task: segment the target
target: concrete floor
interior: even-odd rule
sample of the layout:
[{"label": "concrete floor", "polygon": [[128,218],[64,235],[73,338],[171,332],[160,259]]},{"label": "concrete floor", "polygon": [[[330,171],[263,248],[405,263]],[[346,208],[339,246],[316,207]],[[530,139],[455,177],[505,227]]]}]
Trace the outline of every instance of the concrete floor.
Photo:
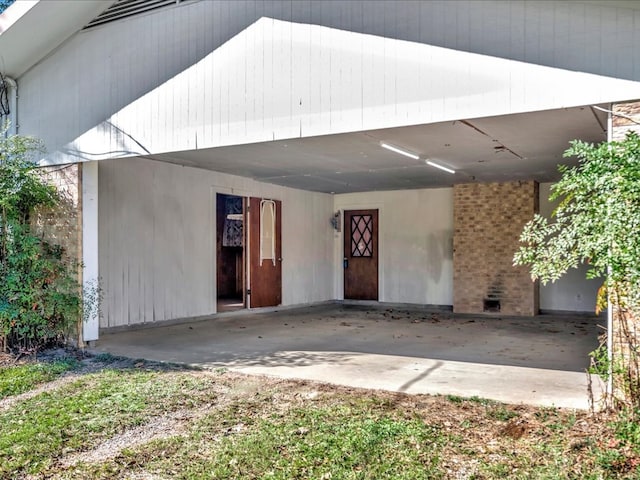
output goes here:
[{"label": "concrete floor", "polygon": [[[186,363],[212,368],[223,367],[242,372],[321,381],[343,385],[413,393],[445,394],[482,397],[505,402],[575,408],[588,408],[587,378],[588,354],[597,346],[601,320],[586,316],[540,316],[531,318],[459,315],[446,312],[434,312],[416,307],[352,304],[327,304],[266,313],[244,312],[225,314],[204,321],[102,334],[93,351],[160,361]],[[594,382],[599,391],[600,382]]]}]

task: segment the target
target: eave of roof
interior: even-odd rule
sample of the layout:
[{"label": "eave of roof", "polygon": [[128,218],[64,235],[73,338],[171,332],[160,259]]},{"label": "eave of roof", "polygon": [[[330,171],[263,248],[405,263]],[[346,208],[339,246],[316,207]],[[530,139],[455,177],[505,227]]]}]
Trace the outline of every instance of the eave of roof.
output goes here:
[{"label": "eave of roof", "polygon": [[[0,15],[0,72],[11,77],[18,78],[44,58],[70,37],[82,29],[97,16],[113,4],[116,0],[45,0],[18,0]],[[583,4],[599,5],[603,7],[640,9],[640,2],[636,0],[580,0]]]},{"label": "eave of roof", "polygon": [[75,33],[80,30],[97,15],[110,6],[114,0],[60,0],[56,1],[28,0],[18,0],[6,9],[0,16],[0,71],[7,76],[18,78],[44,58]]}]

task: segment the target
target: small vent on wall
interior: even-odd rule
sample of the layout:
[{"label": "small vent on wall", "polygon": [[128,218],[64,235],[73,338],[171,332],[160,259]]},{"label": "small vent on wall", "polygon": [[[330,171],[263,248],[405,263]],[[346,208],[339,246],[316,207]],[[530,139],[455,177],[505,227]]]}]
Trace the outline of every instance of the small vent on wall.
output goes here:
[{"label": "small vent on wall", "polygon": [[86,29],[145,13],[158,9],[173,6],[184,3],[192,3],[200,0],[117,0],[116,2],[95,18],[83,28]]},{"label": "small vent on wall", "polygon": [[499,299],[488,298],[483,300],[483,311],[486,312],[491,312],[495,313],[500,312],[500,307],[501,307]]}]

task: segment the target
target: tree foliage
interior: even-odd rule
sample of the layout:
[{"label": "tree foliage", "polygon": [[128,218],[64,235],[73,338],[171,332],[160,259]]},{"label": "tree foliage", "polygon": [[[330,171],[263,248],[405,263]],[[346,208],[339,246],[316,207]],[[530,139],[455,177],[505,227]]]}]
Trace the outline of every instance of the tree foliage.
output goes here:
[{"label": "tree foliage", "polygon": [[640,316],[640,136],[632,131],[621,141],[593,145],[580,141],[573,141],[564,156],[578,157],[578,165],[573,167],[560,166],[561,179],[552,186],[550,200],[560,201],[551,221],[537,214],[524,228],[520,238],[522,245],[514,257],[514,265],[529,265],[532,277],[545,283],[555,281],[570,269],[584,263],[589,265],[587,276],[591,278],[603,277],[605,281],[598,295],[597,311],[612,305],[614,322],[611,341],[614,349],[607,351],[604,341],[599,349],[592,353],[592,372],[600,374],[605,381],[611,379],[613,389],[605,393],[604,399],[607,405],[628,408],[634,415],[640,415],[640,336],[636,331]]},{"label": "tree foliage", "polygon": [[39,140],[23,136],[6,136],[0,133],[0,335],[4,340],[4,348],[20,351],[35,349],[63,336],[79,318],[81,305],[81,296],[76,276],[77,266],[63,258],[63,248],[47,242],[32,232],[32,214],[36,208],[55,208],[62,200],[55,188],[48,184],[38,172],[33,161],[34,155],[43,149]]},{"label": "tree foliage", "polygon": [[578,157],[579,163],[575,167],[560,166],[561,179],[552,186],[550,200],[559,200],[559,205],[555,210],[551,221],[537,214],[525,227],[520,238],[522,245],[514,258],[515,265],[530,265],[532,277],[545,283],[555,281],[570,269],[584,263],[589,265],[588,278],[606,277],[611,284],[625,284],[628,288],[629,299],[637,306],[640,283],[640,137],[631,131],[623,141],[603,143],[596,145],[574,140],[564,157]]},{"label": "tree foliage", "polygon": [[10,5],[14,3],[15,0],[0,0],[0,13],[4,12]]}]

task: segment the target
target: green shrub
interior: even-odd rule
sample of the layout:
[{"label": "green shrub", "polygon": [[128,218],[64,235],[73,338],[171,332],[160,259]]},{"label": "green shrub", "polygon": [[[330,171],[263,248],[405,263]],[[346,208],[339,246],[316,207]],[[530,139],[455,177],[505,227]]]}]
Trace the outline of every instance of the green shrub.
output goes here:
[{"label": "green shrub", "polygon": [[42,147],[39,141],[30,137],[18,136],[6,136],[0,131],[0,333],[1,347],[16,352],[32,351],[64,338],[72,326],[79,320],[81,313],[81,292],[76,275],[78,266],[64,260],[62,247],[48,243],[34,234],[31,227],[31,216],[35,208],[55,208],[63,201],[58,193],[37,171],[33,160]]}]

